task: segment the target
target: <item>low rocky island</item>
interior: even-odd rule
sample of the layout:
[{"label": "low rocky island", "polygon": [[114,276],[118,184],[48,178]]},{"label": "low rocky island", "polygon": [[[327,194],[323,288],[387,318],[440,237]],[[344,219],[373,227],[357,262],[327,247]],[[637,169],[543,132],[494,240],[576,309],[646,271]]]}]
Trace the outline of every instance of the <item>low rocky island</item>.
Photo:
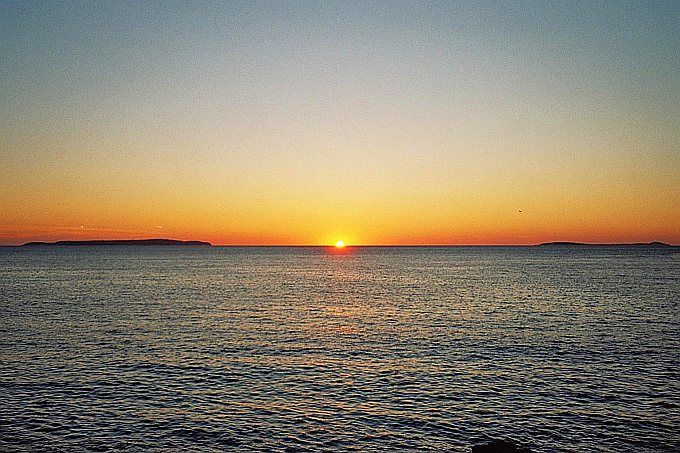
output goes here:
[{"label": "low rocky island", "polygon": [[212,243],[201,241],[186,241],[166,239],[142,239],[140,240],[79,240],[48,242],[29,242],[22,245],[25,247],[48,246],[208,246],[212,246]]},{"label": "low rocky island", "polygon": [[675,248],[676,246],[661,242],[635,243],[586,243],[563,241],[558,241],[554,242],[549,242],[536,245],[538,247],[629,247],[652,248]]}]

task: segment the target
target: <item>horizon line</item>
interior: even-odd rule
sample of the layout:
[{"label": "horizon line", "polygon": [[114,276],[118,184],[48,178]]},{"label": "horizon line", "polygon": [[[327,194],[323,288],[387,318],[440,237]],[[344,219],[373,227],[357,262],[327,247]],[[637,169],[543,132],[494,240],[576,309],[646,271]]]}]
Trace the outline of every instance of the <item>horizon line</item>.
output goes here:
[{"label": "horizon line", "polygon": [[[556,240],[527,244],[514,244],[510,243],[500,244],[478,243],[461,243],[457,244],[445,243],[419,244],[345,244],[345,248],[368,247],[380,247],[384,248],[391,247],[533,247],[543,245],[580,245],[599,246],[652,245],[654,244],[675,247],[679,247],[680,244],[669,243],[657,240],[640,242],[589,242]],[[50,242],[46,241],[30,241],[20,244],[0,244],[0,247],[21,247],[29,244],[36,243],[42,245],[56,245],[61,242],[75,243],[84,242],[82,243],[103,241],[112,242],[128,242],[158,240],[165,240],[183,242],[202,242],[213,247],[298,247],[303,248],[318,247],[335,248],[335,244],[228,244],[214,244],[208,241],[194,239],[188,240],[178,240],[166,238],[157,238],[129,239],[105,239],[59,240]]]}]

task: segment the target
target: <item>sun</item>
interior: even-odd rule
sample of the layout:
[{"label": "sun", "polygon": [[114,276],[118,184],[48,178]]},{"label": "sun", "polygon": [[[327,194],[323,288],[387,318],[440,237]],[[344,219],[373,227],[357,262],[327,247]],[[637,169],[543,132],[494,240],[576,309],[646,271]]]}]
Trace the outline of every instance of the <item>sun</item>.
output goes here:
[{"label": "sun", "polygon": [[335,243],[335,247],[340,249],[345,247],[345,245],[344,241],[340,240],[339,240]]}]

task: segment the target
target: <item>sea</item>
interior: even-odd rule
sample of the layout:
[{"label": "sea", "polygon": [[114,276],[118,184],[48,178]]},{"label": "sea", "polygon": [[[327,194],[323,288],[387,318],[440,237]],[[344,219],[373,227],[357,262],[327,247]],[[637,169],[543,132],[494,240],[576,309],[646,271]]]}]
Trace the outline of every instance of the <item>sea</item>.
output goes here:
[{"label": "sea", "polygon": [[471,447],[500,439],[537,452],[680,452],[680,252],[652,247],[348,247],[341,251],[326,247],[50,246],[44,247],[0,247],[0,451],[471,451]]}]

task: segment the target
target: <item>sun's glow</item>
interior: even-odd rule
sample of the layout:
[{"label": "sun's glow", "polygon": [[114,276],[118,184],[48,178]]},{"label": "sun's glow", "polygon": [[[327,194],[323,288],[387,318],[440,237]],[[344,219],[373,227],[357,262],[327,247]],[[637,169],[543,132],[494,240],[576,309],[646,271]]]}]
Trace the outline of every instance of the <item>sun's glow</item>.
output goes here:
[{"label": "sun's glow", "polygon": [[344,248],[345,246],[345,245],[344,241],[340,240],[336,242],[335,245],[336,248]]}]

